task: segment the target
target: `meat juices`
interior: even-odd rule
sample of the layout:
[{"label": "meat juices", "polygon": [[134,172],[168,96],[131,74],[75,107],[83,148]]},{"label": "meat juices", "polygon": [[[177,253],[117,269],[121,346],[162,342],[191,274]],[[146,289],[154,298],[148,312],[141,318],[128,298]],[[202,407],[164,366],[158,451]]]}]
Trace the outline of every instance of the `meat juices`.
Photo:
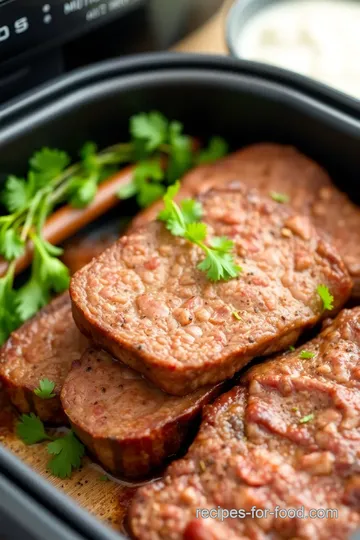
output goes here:
[{"label": "meat juices", "polygon": [[[163,479],[139,489],[130,510],[129,523],[134,537],[139,540],[211,540],[256,538],[272,540],[296,538],[312,540],[346,539],[360,524],[360,308],[342,311],[334,321],[327,321],[321,334],[303,347],[252,368],[242,379],[240,384],[219,398],[207,409],[198,435],[185,458],[171,464]],[[221,520],[196,518],[196,509],[206,508],[243,509],[250,512],[252,508],[274,510],[277,505],[282,509],[304,507],[306,515],[310,509],[335,509],[338,513],[337,518],[314,519],[284,518],[269,516],[265,519],[250,517]],[[302,349],[314,354],[312,359],[300,359]]]},{"label": "meat juices", "polygon": [[[88,341],[79,331],[72,319],[71,304],[68,291],[54,300],[47,306],[40,310],[38,314],[12,333],[10,337],[0,350],[0,377],[13,404],[23,413],[35,412],[44,421],[56,424],[65,423],[66,419],[60,401],[60,393],[62,385],[73,361],[78,359],[88,346]],[[35,395],[34,391],[39,385],[39,381],[46,378],[56,383],[54,390],[54,398],[44,400]]]},{"label": "meat juices", "polygon": [[182,238],[172,236],[162,223],[154,222],[125,236],[88,265],[75,274],[70,285],[74,319],[83,333],[114,356],[141,373],[163,390],[175,395],[184,395],[204,385],[218,382],[230,377],[256,356],[269,354],[286,348],[294,342],[305,329],[314,325],[324,316],[322,302],[316,289],[321,283],[328,287],[335,300],[333,314],[346,302],[351,290],[351,281],[335,247],[327,243],[306,218],[295,214],[293,210],[238,184],[235,189],[213,190],[203,195],[201,200],[210,236],[226,236],[234,241],[236,262],[244,269],[238,278],[225,282],[212,283],[196,266],[204,258],[199,249]]},{"label": "meat juices", "polygon": [[62,405],[77,435],[108,471],[114,474],[134,479],[148,475],[151,471],[161,469],[169,458],[180,451],[184,451],[204,405],[210,402],[220,393],[221,385],[206,387],[184,397],[176,397],[166,394],[144,379],[141,375],[124,365],[116,361],[104,351],[89,348],[84,354],[79,362],[75,362],[64,384],[61,394]]},{"label": "meat juices", "polygon": [[[178,199],[195,196],[214,187],[220,188],[232,183],[240,182],[251,188],[256,188],[265,196],[269,197],[272,191],[287,195],[291,206],[299,213],[309,216],[316,227],[325,231],[331,238],[343,259],[355,284],[352,295],[360,298],[360,208],[352,203],[347,195],[338,190],[325,170],[316,163],[292,147],[273,144],[255,144],[236,152],[210,165],[203,165],[192,170],[184,177]],[[156,204],[136,216],[130,227],[134,228],[152,219],[156,219],[161,203]]]}]

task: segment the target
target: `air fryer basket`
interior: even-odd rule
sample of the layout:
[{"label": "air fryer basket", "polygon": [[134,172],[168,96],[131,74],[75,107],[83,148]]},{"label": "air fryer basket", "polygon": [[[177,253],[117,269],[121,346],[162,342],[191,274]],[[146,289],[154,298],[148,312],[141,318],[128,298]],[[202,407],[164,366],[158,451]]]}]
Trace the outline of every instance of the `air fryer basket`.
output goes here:
[{"label": "air fryer basket", "polygon": [[[272,141],[294,145],[327,168],[339,187],[346,192],[356,201],[360,202],[360,191],[358,184],[360,169],[360,106],[319,84],[295,79],[288,74],[261,68],[254,64],[216,57],[159,54],[106,62],[76,72],[17,100],[0,109],[0,174],[24,172],[29,157],[35,149],[45,145],[64,148],[74,155],[84,141],[92,139],[102,146],[127,138],[128,119],[134,113],[150,110],[159,110],[170,117],[184,122],[187,132],[204,137],[217,134],[226,137],[234,149],[253,142]],[[120,537],[88,514],[0,446],[0,472],[78,532],[88,537],[103,540]],[[119,206],[119,217],[123,207]]]}]

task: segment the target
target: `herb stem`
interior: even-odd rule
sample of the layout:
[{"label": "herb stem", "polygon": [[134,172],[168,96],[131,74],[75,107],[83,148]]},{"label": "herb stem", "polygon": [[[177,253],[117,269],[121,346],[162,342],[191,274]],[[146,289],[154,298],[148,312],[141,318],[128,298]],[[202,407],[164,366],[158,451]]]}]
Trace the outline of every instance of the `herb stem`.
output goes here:
[{"label": "herb stem", "polygon": [[43,195],[42,190],[39,190],[37,194],[35,196],[30,207],[26,217],[25,220],[22,231],[20,236],[23,241],[27,241],[26,240],[28,237],[30,229],[33,223],[34,217],[37,210],[39,204]]}]

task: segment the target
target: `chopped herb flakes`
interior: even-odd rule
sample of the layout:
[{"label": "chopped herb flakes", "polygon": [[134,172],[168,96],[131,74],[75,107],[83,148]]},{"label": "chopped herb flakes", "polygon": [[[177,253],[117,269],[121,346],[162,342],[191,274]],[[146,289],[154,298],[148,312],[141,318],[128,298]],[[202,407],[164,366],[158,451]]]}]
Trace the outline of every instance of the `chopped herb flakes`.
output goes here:
[{"label": "chopped herb flakes", "polygon": [[315,417],[313,413],[312,413],[305,416],[300,419],[299,418],[299,423],[302,424],[307,423],[313,420]]}]

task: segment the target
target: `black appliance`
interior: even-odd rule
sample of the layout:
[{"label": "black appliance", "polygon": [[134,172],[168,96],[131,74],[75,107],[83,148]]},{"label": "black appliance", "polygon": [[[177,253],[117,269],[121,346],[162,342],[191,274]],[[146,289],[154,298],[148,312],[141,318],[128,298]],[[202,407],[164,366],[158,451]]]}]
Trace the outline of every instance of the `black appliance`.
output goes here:
[{"label": "black appliance", "polygon": [[60,74],[81,66],[111,57],[137,52],[158,50],[167,48],[183,35],[187,18],[190,0],[0,0],[0,103],[12,98],[23,92]]}]

